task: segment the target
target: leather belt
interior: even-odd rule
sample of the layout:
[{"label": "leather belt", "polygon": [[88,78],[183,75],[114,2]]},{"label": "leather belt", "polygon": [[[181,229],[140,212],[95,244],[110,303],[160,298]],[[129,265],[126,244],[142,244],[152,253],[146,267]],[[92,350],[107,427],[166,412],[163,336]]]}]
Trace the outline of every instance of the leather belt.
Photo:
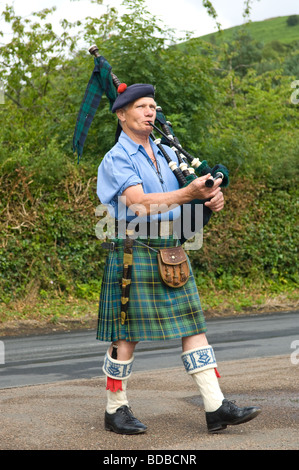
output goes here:
[{"label": "leather belt", "polygon": [[[154,239],[160,237],[166,238],[173,235],[173,221],[157,221],[159,222],[153,221],[155,222],[149,222],[133,224],[135,223],[133,222],[130,223],[130,228],[132,228],[134,232],[134,238],[140,237],[141,238],[150,238]],[[110,251],[114,251],[116,249],[121,246],[114,242],[103,242],[101,245],[102,248]],[[127,222],[127,227],[129,224]]]}]

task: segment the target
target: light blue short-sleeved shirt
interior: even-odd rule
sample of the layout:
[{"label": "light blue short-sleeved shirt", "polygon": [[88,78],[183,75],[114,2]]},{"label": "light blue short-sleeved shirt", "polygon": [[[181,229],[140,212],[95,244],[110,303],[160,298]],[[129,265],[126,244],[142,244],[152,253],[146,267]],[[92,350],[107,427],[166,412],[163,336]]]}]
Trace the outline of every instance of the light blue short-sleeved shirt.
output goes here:
[{"label": "light blue short-sleeved shirt", "polygon": [[[104,157],[98,169],[97,190],[97,194],[102,204],[106,205],[111,215],[117,219],[124,218],[124,213],[127,221],[134,219],[136,215],[122,203],[118,200],[125,189],[134,185],[141,184],[143,188],[144,193],[160,193],[172,191],[179,189],[179,184],[175,176],[169,167],[165,158],[154,142],[150,141],[158,166],[158,172],[150,159],[143,146],[136,143],[123,132],[122,132],[117,143]],[[174,220],[180,216],[180,207],[178,206],[172,210],[152,217],[146,220],[161,219]],[[176,155],[168,146],[164,146],[172,161],[178,162]]]}]

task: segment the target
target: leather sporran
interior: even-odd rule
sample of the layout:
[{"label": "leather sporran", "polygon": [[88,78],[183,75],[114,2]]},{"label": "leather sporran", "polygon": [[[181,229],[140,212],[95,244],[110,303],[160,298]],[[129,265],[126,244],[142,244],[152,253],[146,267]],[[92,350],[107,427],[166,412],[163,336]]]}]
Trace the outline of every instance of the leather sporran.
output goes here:
[{"label": "leather sporran", "polygon": [[170,287],[177,288],[181,287],[186,284],[189,278],[190,274],[189,266],[186,254],[182,246],[177,246],[179,247],[175,247],[160,249],[157,256],[158,260],[158,267],[161,278],[166,285]]}]

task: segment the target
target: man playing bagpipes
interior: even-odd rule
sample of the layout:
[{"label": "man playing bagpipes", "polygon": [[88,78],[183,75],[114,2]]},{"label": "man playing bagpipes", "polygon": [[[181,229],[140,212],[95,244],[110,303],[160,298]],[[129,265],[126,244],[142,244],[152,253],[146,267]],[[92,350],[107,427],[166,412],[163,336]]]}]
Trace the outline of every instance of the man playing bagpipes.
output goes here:
[{"label": "man playing bagpipes", "polygon": [[[212,187],[205,186],[210,174],[195,178],[188,185],[181,187],[158,145],[152,140],[152,126],[156,118],[156,107],[154,86],[147,84],[134,84],[127,87],[123,85],[118,88],[118,94],[112,104],[112,112],[117,114],[119,130],[116,144],[104,157],[98,169],[97,194],[102,204],[106,205],[117,221],[115,238],[104,246],[109,249],[103,277],[100,297],[97,339],[112,342],[104,358],[103,370],[107,378],[107,406],[105,412],[105,429],[123,434],[134,434],[146,432],[147,427],[134,417],[127,399],[126,391],[134,360],[134,351],[138,341],[163,340],[182,337],[182,361],[187,373],[191,376],[198,388],[203,400],[208,432],[216,432],[232,425],[244,423],[254,418],[260,412],[260,408],[254,406],[241,408],[224,397],[219,385],[217,366],[214,352],[206,337],[207,328],[190,262],[174,232],[174,228],[181,215],[181,208],[195,200],[205,200],[205,208],[214,213],[223,209],[224,199],[221,187],[221,179],[216,179]],[[172,161],[178,163],[176,154],[170,147],[163,145]],[[133,225],[136,219],[139,225]],[[118,229],[121,224],[123,232]]]}]

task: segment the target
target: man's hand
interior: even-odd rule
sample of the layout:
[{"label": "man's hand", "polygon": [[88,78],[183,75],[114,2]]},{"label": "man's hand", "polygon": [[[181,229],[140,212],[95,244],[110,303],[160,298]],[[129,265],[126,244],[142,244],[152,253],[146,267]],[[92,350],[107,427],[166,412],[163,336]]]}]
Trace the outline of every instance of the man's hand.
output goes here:
[{"label": "man's hand", "polygon": [[208,174],[197,178],[192,181],[186,188],[191,196],[189,200],[198,199],[212,199],[217,196],[217,195],[221,190],[220,186],[222,179],[216,179],[212,187],[207,187],[205,184],[207,180],[211,177],[211,174]]},{"label": "man's hand", "polygon": [[205,206],[209,207],[213,212],[217,212],[223,209],[224,205],[224,197],[222,192],[220,191],[209,201],[205,202]]}]

